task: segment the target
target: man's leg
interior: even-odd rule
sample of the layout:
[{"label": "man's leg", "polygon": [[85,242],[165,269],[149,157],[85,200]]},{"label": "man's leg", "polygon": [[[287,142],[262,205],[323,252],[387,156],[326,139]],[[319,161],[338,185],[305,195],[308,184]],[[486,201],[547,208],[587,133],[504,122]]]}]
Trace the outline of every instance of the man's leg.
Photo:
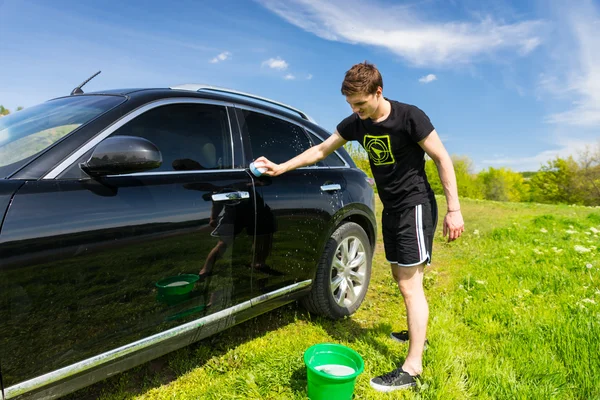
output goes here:
[{"label": "man's leg", "polygon": [[402,367],[371,379],[370,384],[374,389],[383,392],[387,392],[416,386],[416,376],[422,374],[422,362],[428,319],[428,307],[423,288],[423,271],[425,263],[410,267],[404,267],[392,263],[392,272],[403,296],[407,312],[408,331],[410,336],[408,354]]},{"label": "man's leg", "polygon": [[422,374],[422,358],[424,349],[429,313],[428,305],[423,288],[423,272],[425,263],[412,267],[404,267],[392,264],[392,273],[398,285],[405,302],[409,335],[410,340],[408,354],[402,367],[403,370],[414,376]]}]

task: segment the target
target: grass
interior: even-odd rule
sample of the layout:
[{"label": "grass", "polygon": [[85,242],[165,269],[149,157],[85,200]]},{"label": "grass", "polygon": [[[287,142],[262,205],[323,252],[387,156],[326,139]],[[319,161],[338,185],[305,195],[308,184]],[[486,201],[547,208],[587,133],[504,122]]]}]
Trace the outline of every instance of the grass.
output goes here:
[{"label": "grass", "polygon": [[[425,283],[430,306],[429,347],[425,354],[423,379],[415,390],[381,394],[370,389],[369,379],[402,363],[408,346],[394,342],[389,337],[390,330],[406,329],[405,315],[400,294],[390,275],[383,253],[380,234],[374,261],[370,290],[361,308],[350,318],[335,322],[310,315],[294,303],[232,328],[222,333],[73,394],[70,399],[306,399],[306,375],[302,357],[304,350],[315,343],[332,342],[344,344],[358,351],[365,359],[365,372],[357,378],[355,398],[369,399],[600,399],[600,217],[600,210],[592,208],[465,200],[461,204],[467,230],[459,241],[448,243],[441,237],[441,219],[435,241],[433,265],[426,270]],[[441,197],[438,201],[443,216],[444,202]]]}]

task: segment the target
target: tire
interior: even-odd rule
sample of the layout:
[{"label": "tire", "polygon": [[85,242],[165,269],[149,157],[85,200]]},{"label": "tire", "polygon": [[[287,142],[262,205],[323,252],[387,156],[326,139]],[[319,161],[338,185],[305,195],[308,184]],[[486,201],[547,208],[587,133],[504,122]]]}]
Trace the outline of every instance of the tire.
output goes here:
[{"label": "tire", "polygon": [[353,314],[361,304],[367,292],[371,274],[372,254],[372,249],[367,235],[361,226],[352,222],[346,222],[339,226],[328,241],[319,263],[311,292],[301,300],[302,305],[310,312],[336,320]]}]

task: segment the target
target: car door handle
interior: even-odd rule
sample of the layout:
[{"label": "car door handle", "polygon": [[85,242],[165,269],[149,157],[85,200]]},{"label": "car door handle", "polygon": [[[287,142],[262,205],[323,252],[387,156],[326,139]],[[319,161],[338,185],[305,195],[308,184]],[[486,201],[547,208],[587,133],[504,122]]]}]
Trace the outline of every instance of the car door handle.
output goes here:
[{"label": "car door handle", "polygon": [[227,201],[238,200],[247,199],[250,197],[249,192],[241,191],[237,191],[239,192],[233,192],[223,193],[213,194],[212,196],[212,200],[215,201]]},{"label": "car door handle", "polygon": [[321,186],[321,190],[324,191],[334,191],[341,190],[341,186],[338,184],[326,184]]}]

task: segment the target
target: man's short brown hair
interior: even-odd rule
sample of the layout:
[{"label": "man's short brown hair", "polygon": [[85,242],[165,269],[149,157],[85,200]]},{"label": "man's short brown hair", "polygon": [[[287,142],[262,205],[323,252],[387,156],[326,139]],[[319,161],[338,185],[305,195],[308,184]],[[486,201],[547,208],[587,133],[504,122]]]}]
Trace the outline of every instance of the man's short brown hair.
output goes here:
[{"label": "man's short brown hair", "polygon": [[359,94],[372,94],[376,92],[378,87],[383,88],[383,84],[382,77],[378,69],[372,64],[365,62],[354,65],[346,72],[344,80],[342,84],[341,91],[344,96]]}]

